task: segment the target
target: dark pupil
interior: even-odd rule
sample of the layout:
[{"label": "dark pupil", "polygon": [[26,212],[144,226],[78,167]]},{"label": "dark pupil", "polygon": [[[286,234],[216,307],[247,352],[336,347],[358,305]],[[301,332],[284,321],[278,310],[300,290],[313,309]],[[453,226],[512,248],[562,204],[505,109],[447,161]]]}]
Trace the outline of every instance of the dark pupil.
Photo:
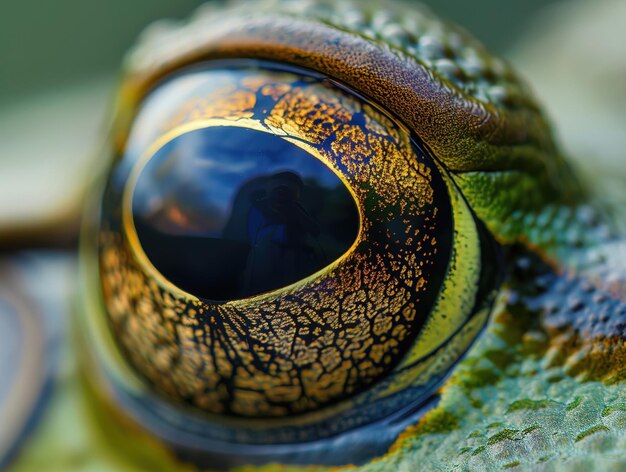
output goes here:
[{"label": "dark pupil", "polygon": [[189,132],[170,141],[155,154],[140,174],[133,196],[134,223],[143,250],[157,270],[172,283],[195,296],[216,301],[239,299],[281,288],[304,278],[327,266],[348,251],[358,235],[359,217],[355,202],[345,185],[329,168],[311,154],[277,136],[252,129],[233,127],[212,127]]}]

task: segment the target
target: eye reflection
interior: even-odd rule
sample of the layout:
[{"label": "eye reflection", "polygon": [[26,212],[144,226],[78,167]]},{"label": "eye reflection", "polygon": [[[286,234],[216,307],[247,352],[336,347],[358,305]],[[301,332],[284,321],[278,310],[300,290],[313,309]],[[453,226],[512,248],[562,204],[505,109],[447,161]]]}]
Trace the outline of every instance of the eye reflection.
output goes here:
[{"label": "eye reflection", "polygon": [[348,251],[358,235],[359,217],[354,199],[342,181],[323,163],[303,149],[275,135],[247,128],[219,126],[195,130],[176,137],[160,148],[141,171],[134,190],[133,211],[135,228],[144,251],[157,270],[178,287],[198,297],[213,300],[230,300],[243,298],[278,289],[303,279],[332,263]]}]

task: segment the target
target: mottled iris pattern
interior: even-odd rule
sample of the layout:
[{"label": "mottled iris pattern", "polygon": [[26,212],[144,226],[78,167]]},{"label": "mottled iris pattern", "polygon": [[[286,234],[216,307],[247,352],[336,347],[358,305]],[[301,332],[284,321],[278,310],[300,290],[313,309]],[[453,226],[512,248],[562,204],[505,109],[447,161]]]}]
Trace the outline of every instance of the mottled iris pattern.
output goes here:
[{"label": "mottled iris pattern", "polygon": [[[100,234],[100,271],[106,311],[117,342],[134,368],[160,393],[210,413],[254,418],[285,417],[316,411],[317,416],[301,422],[335,421],[335,426],[315,429],[317,437],[372,421],[426,397],[468,346],[484,324],[490,297],[497,282],[497,260],[484,269],[481,259],[495,254],[454,187],[430,156],[400,126],[372,106],[321,77],[271,71],[271,64],[241,65],[232,63],[186,72],[163,83],[147,98],[130,134],[126,152],[113,167],[105,193]],[[132,214],[135,186],[156,151],[191,129],[212,129],[226,137],[233,126],[270,134],[302,148],[335,172],[352,194],[361,217],[355,242],[335,262],[295,283],[253,296],[217,302],[183,291],[154,266],[145,251]],[[175,251],[174,247],[165,245],[152,251]],[[295,170],[301,157],[293,156]],[[464,234],[455,238],[455,227]],[[158,172],[174,172],[166,166]],[[175,216],[185,211],[177,206]]]}]

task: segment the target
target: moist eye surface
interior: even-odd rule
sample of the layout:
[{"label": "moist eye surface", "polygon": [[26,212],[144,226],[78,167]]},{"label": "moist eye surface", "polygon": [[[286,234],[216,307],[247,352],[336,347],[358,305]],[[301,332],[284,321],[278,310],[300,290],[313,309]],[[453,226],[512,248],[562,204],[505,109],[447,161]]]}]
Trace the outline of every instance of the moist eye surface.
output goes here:
[{"label": "moist eye surface", "polygon": [[114,340],[125,360],[157,398],[172,406],[201,410],[206,433],[221,441],[264,444],[319,440],[390,417],[422,403],[434,391],[487,321],[488,303],[480,288],[497,283],[480,261],[494,250],[449,176],[420,141],[388,113],[331,79],[272,63],[219,61],[182,71],[160,82],[138,107],[126,140],[122,140],[103,195],[99,239],[99,264],[101,288]]},{"label": "moist eye surface", "polygon": [[178,287],[198,297],[213,300],[235,300],[271,291],[306,278],[336,260],[349,250],[358,235],[359,215],[354,199],[339,177],[313,155],[280,137],[260,131],[239,127],[219,126],[190,131],[174,138],[159,149],[142,170],[135,187],[132,207],[135,228],[144,251],[157,270]]},{"label": "moist eye surface", "polygon": [[[467,304],[446,287],[473,285],[474,277],[455,269],[475,263],[479,241],[470,213],[452,203],[447,182],[429,154],[397,122],[370,103],[323,77],[271,68],[279,65],[221,62],[183,71],[164,80],[147,96],[136,115],[119,159],[112,169],[103,200],[100,240],[101,281],[113,331],[129,362],[161,396],[211,413],[231,433],[254,443],[274,442],[284,434],[316,439],[388,416],[429,392],[440,373],[421,378],[422,358],[435,359],[444,371],[458,357],[453,352],[430,356],[468,314],[440,321],[437,299],[444,289],[444,298]],[[235,425],[245,417],[272,434],[242,431]],[[451,266],[455,220],[464,239]],[[414,378],[425,380],[413,388]],[[470,330],[480,328],[482,317]]]}]

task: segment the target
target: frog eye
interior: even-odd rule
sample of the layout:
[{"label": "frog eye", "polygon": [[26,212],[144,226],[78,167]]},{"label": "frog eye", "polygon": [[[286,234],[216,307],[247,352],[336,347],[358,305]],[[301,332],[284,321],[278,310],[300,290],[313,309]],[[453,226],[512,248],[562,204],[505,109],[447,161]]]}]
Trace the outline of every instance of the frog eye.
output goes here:
[{"label": "frog eye", "polygon": [[319,439],[387,418],[428,398],[484,326],[496,278],[495,245],[471,211],[445,169],[417,139],[375,105],[325,77],[271,63],[224,61],[183,70],[162,82],[145,98],[132,125],[124,152],[113,165],[104,193],[99,234],[100,281],[106,315],[117,347],[137,377],[165,401],[200,411],[222,427],[235,431],[243,419],[259,428],[244,432],[249,441],[274,440],[297,428],[297,438]]},{"label": "frog eye", "polygon": [[[171,42],[159,41],[132,59],[132,72],[123,85],[113,130],[113,155],[99,204],[97,227],[85,230],[85,267],[90,275],[86,329],[105,383],[128,414],[158,437],[195,455],[234,456],[243,450],[257,461],[311,457],[349,440],[356,448],[338,460],[358,460],[383,451],[404,427],[413,422],[485,326],[501,277],[499,247],[490,233],[502,229],[502,214],[513,210],[518,201],[514,195],[504,204],[488,206],[485,195],[499,195],[515,179],[526,181],[523,154],[532,144],[497,162],[494,156],[508,141],[542,141],[541,132],[531,129],[521,137],[504,125],[492,125],[491,104],[478,106],[479,96],[467,98],[455,83],[377,42],[319,22],[272,16],[249,17],[238,14],[212,29],[202,22]],[[538,185],[536,195],[555,189]],[[534,175],[544,175],[529,163]]]}]

